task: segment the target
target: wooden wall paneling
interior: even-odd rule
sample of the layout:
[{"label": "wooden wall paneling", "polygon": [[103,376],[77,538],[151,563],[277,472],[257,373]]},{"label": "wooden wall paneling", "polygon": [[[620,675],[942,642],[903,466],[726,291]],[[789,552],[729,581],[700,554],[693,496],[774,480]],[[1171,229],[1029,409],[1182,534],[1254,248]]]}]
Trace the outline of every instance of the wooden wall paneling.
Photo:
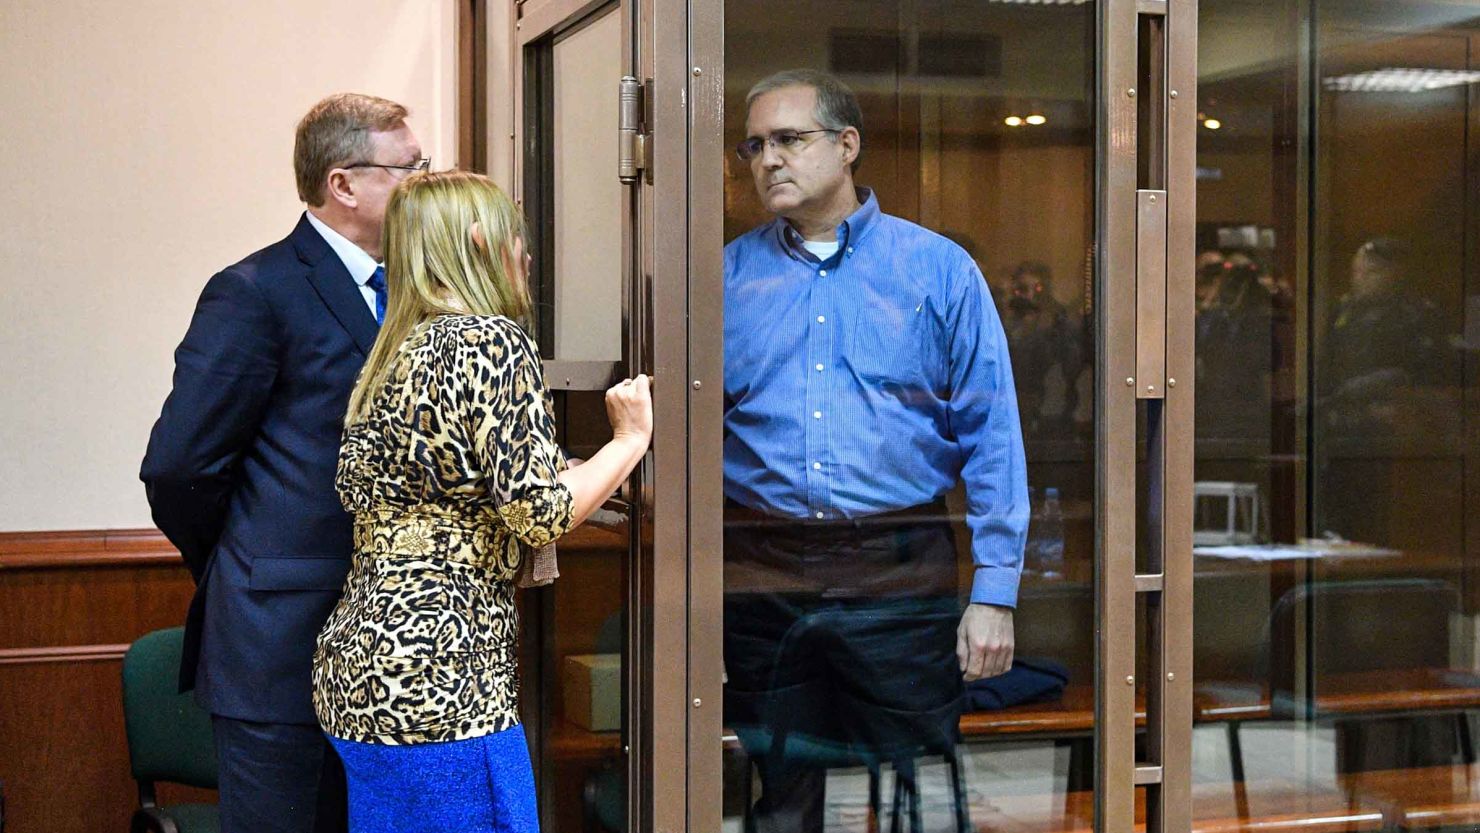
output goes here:
[{"label": "wooden wall paneling", "polygon": [[[89,833],[125,829],[137,798],[129,771],[121,701],[121,659],[129,644],[144,633],[182,623],[194,585],[175,551],[156,530],[0,533],[0,779],[5,785],[8,833]],[[214,801],[213,792],[179,787],[161,787],[162,802]]]}]

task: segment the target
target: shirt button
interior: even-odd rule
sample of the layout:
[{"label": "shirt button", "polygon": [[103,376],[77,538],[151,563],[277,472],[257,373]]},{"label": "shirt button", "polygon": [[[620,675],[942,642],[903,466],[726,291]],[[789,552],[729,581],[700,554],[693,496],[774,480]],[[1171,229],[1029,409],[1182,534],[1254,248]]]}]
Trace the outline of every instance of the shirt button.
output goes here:
[{"label": "shirt button", "polygon": [[819,470],[823,467],[822,466],[820,462],[814,462],[813,465],[814,470]]},{"label": "shirt button", "polygon": [[816,371],[821,372],[824,370],[824,364],[819,363],[815,365]]},{"label": "shirt button", "polygon": [[813,415],[814,419],[822,419],[822,411],[814,411]]},{"label": "shirt button", "polygon": [[847,254],[852,254],[854,250],[851,246],[846,249]]},{"label": "shirt button", "polygon": [[818,519],[822,519],[825,517],[823,512],[820,511],[815,513],[815,517]]},{"label": "shirt button", "polygon": [[825,316],[819,315],[816,319],[818,323],[825,323]]},{"label": "shirt button", "polygon": [[826,277],[828,273],[825,269],[819,271],[819,275],[823,277]]}]

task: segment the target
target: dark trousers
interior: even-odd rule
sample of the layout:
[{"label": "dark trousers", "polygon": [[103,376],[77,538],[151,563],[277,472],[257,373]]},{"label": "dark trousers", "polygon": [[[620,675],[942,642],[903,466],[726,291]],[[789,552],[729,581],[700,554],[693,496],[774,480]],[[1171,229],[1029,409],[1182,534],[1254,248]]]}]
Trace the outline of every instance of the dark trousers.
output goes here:
[{"label": "dark trousers", "polygon": [[346,790],[343,766],[319,727],[293,724],[258,723],[213,715],[212,722],[219,774],[219,804],[222,833],[342,833],[347,829]]},{"label": "dark trousers", "polygon": [[735,729],[758,769],[763,794],[750,813],[756,831],[822,831],[826,769],[910,760],[919,754],[944,752],[956,743],[964,689],[955,650],[960,607],[954,533],[939,504],[853,522],[820,523],[770,520],[732,506],[726,516],[725,723]]}]

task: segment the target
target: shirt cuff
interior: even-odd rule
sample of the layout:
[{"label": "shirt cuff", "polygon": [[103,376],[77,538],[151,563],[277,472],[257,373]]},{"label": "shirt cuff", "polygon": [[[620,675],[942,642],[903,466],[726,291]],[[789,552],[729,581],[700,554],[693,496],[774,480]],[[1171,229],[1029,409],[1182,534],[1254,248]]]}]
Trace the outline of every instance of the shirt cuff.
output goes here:
[{"label": "shirt cuff", "polygon": [[987,565],[975,567],[972,583],[970,602],[976,604],[988,604],[1011,608],[1016,608],[1019,582],[1019,574],[1016,569]]}]

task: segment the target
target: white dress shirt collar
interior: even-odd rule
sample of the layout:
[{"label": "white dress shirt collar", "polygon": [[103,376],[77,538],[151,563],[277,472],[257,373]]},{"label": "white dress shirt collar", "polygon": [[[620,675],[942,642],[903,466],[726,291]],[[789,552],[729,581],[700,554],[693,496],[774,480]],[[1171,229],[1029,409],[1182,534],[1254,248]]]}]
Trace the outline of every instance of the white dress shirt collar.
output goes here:
[{"label": "white dress shirt collar", "polygon": [[312,211],[307,211],[306,215],[309,222],[319,233],[336,253],[357,285],[363,288],[379,264],[365,251],[330,227],[314,215]]}]

